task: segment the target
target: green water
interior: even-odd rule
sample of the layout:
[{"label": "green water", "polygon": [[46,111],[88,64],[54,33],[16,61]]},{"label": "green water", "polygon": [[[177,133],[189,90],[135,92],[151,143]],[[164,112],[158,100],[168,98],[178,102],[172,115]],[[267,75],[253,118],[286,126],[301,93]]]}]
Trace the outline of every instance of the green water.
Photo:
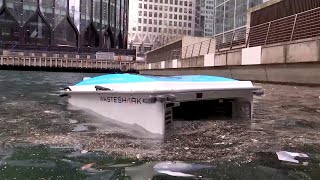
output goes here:
[{"label": "green water", "polygon": [[[276,160],[272,153],[257,154],[257,159],[249,163],[239,163],[235,162],[208,164],[204,167],[196,168],[198,167],[189,168],[183,166],[178,170],[185,173],[194,175],[194,177],[174,177],[161,173],[157,173],[154,168],[157,162],[145,162],[133,159],[112,155],[102,152],[82,152],[76,149],[72,148],[51,147],[42,145],[36,146],[21,145],[1,153],[0,179],[109,179],[111,180],[122,179],[206,179],[281,179],[285,180],[316,179],[320,179],[320,156],[316,154],[311,154],[312,159],[306,165],[285,163]],[[196,166],[195,163],[189,162],[190,165]],[[87,165],[93,163],[91,167]]]},{"label": "green water", "polygon": [[[83,77],[98,75],[91,74],[40,72],[0,71],[0,180],[23,179],[95,179],[126,180],[130,179],[137,180],[152,179],[156,180],[175,179],[243,179],[248,180],[265,179],[296,180],[305,179],[320,180],[320,156],[318,144],[319,120],[320,113],[318,96],[319,88],[297,87],[295,92],[293,87],[266,85],[266,96],[259,99],[253,120],[249,123],[226,122],[213,122],[209,129],[206,124],[189,124],[191,129],[184,130],[185,127],[176,127],[169,139],[161,143],[120,134],[116,133],[112,134],[114,129],[119,127],[108,124],[106,128],[102,129],[100,124],[92,122],[92,118],[80,110],[70,109],[67,100],[59,97],[57,91],[61,88],[80,81]],[[303,152],[308,154],[310,158],[307,165],[288,163],[278,161],[274,151],[279,149]],[[159,163],[170,160],[179,160],[185,163],[177,168],[166,168],[171,171],[178,171],[186,174],[193,175],[193,177],[177,177],[158,172],[154,167]],[[132,154],[144,153],[147,158],[133,158]],[[232,157],[241,154],[241,160]],[[280,106],[274,102],[280,99]],[[89,151],[81,153],[82,148]],[[131,156],[123,155],[131,152]],[[250,155],[250,161],[245,161]],[[148,156],[154,160],[148,160]],[[271,153],[260,153],[266,151]],[[297,148],[301,144],[302,148]],[[113,153],[109,152],[110,148]]]}]

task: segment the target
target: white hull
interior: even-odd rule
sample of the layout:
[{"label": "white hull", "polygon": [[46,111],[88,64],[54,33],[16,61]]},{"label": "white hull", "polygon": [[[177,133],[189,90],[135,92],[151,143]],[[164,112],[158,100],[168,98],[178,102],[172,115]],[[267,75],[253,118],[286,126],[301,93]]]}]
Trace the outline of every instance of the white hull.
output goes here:
[{"label": "white hull", "polygon": [[[151,94],[139,94],[141,93],[134,94],[105,92],[101,91],[97,91],[95,92],[76,92],[70,93],[69,103],[80,108],[88,109],[98,114],[103,116],[107,119],[111,119],[132,125],[135,124],[154,134],[162,135],[165,133],[166,121],[171,121],[171,117],[166,118],[165,113],[171,111],[171,108],[166,108],[166,104],[173,102],[161,102],[147,103],[143,100],[154,96]],[[238,103],[234,103],[234,112],[237,112],[241,111],[239,105],[244,103],[249,104],[250,109],[248,112],[251,119],[252,113],[252,98],[253,94],[251,90],[227,90],[223,91],[205,91],[191,92],[171,93],[170,96],[175,95],[175,102],[182,102],[203,100],[224,99],[237,99]],[[196,98],[198,92],[202,94],[202,98]],[[169,94],[161,94],[156,97],[164,97]],[[237,117],[236,113],[233,115]]]},{"label": "white hull", "polygon": [[149,96],[144,95],[116,94],[110,94],[84,93],[73,93],[69,99],[69,103],[73,105],[81,108],[88,109],[100,115],[104,116],[107,120],[112,119],[124,123],[132,125],[137,125],[152,133],[162,135],[164,134],[164,120],[163,104],[159,102],[152,104],[147,104],[142,102],[142,98],[143,99]]},{"label": "white hull", "polygon": [[136,82],[114,83],[125,79],[126,76],[135,78],[136,76],[124,75],[124,78],[120,75],[116,75],[109,79],[116,82],[111,83],[103,84],[99,78],[90,80],[89,84],[71,86],[63,93],[68,94],[70,104],[85,109],[92,111],[108,119],[112,119],[120,122],[132,125],[137,125],[149,132],[158,135],[163,135],[167,125],[171,123],[172,119],[172,108],[180,103],[193,101],[225,99],[232,100],[232,116],[235,117],[243,116],[242,111],[248,111],[247,117],[251,119],[252,113],[252,106],[253,92],[259,88],[254,87],[250,81],[222,81],[212,82],[208,81],[204,82],[182,81],[161,81],[160,77],[158,81],[150,82]]}]

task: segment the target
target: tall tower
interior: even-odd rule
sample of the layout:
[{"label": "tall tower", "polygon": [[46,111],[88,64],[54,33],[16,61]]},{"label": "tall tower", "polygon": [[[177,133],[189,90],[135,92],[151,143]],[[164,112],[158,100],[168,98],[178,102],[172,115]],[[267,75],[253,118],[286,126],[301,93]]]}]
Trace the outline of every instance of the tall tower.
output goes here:
[{"label": "tall tower", "polygon": [[202,11],[201,15],[204,19],[203,32],[204,37],[211,37],[224,34],[239,28],[245,28],[247,19],[247,10],[268,0],[203,0],[206,1],[201,3],[201,7]]},{"label": "tall tower", "polygon": [[128,46],[137,49],[141,53],[145,52],[169,42],[171,42],[185,35],[189,35],[192,36],[197,35],[196,18],[197,13],[196,8],[199,4],[194,0],[130,0],[129,19],[129,25]]}]

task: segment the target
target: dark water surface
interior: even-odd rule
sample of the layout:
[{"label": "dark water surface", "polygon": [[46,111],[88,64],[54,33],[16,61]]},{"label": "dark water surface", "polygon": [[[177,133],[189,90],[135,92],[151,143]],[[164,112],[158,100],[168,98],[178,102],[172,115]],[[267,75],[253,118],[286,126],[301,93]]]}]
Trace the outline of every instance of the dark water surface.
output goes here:
[{"label": "dark water surface", "polygon": [[[226,121],[175,122],[168,130],[168,134],[163,141],[132,136],[121,131],[121,127],[103,122],[96,118],[78,109],[69,106],[65,98],[59,97],[57,91],[66,86],[78,82],[84,77],[98,75],[94,74],[39,72],[0,71],[0,179],[150,179],[182,179],[156,172],[156,164],[165,161],[185,161],[167,169],[195,175],[186,179],[249,179],[320,179],[320,88],[313,87],[255,84],[264,88],[265,95],[261,97],[255,97],[254,103],[255,107],[253,120],[249,121],[238,120]],[[307,165],[288,163],[278,161],[275,152],[281,150],[307,153],[310,158]],[[162,170],[166,170],[166,166],[162,166]]]}]

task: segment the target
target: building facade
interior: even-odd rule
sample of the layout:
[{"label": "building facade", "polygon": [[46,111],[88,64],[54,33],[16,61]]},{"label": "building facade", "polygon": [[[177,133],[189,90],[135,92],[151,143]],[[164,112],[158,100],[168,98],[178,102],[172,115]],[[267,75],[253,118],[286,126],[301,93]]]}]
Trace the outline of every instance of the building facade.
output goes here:
[{"label": "building facade", "polygon": [[145,52],[150,50],[154,48],[175,40],[185,35],[189,35],[191,36],[198,35],[197,31],[199,31],[199,26],[196,22],[197,13],[199,13],[199,10],[200,0],[130,0],[130,10],[129,15],[130,19],[129,24],[128,47],[136,49],[140,52]]},{"label": "building facade", "polygon": [[17,44],[34,45],[59,46],[86,47],[117,48],[127,48],[128,20],[129,0],[0,0],[1,9],[0,10],[0,42],[3,44]]},{"label": "building facade", "polygon": [[247,10],[255,6],[267,1],[268,0],[204,0],[204,6],[202,6],[202,15],[204,18],[204,22],[203,35],[207,37],[211,37],[215,36],[222,35],[235,29],[242,28],[247,25]]}]

